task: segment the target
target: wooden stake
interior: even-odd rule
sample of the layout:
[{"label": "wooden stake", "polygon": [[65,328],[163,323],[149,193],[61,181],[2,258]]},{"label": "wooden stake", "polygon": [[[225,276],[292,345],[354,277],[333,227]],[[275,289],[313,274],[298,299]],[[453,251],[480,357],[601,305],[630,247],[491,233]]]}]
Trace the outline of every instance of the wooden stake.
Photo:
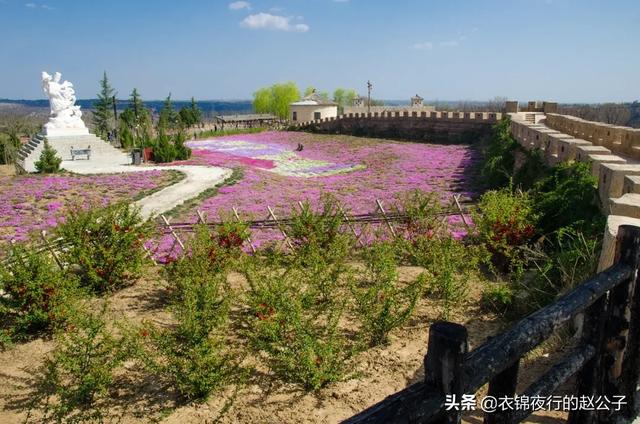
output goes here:
[{"label": "wooden stake", "polygon": [[52,255],[55,261],[61,270],[65,270],[60,260],[52,246],[49,243],[46,237],[46,232],[45,230],[41,230],[40,235],[42,240],[47,248],[47,249]]},{"label": "wooden stake", "polygon": [[338,204],[339,211],[340,211],[344,218],[346,223],[353,233],[356,238],[356,241],[363,247],[365,246],[364,242],[361,239],[361,232],[360,236],[356,231],[349,218],[344,210],[340,204]]},{"label": "wooden stake", "polygon": [[[249,235],[247,239],[250,245],[251,249],[253,253],[256,253],[256,249],[252,242],[251,235],[250,237]],[[238,222],[241,222],[241,220],[238,213],[236,208],[234,206],[232,209],[235,217]]]},{"label": "wooden stake", "polygon": [[182,249],[184,252],[185,248],[185,247],[175,231],[170,224],[168,219],[166,218],[164,214],[161,214],[161,218],[162,218],[165,224],[165,225],[170,231],[172,235],[175,239]]},{"label": "wooden stake", "polygon": [[203,224],[206,224],[206,220],[204,216],[200,210],[196,210],[196,211],[198,218],[199,222]]},{"label": "wooden stake", "polygon": [[386,223],[387,223],[389,229],[394,237],[397,237],[395,230],[393,226],[389,220],[384,209],[380,200],[376,199],[377,206],[380,211],[383,215]]},{"label": "wooden stake", "polygon": [[456,206],[462,219],[463,223],[467,229],[467,230],[470,234],[471,230],[470,226],[468,223],[464,215],[463,210],[459,202],[459,195],[454,194],[453,197]]},{"label": "wooden stake", "polygon": [[281,233],[285,238],[285,241],[289,247],[289,248],[293,250],[293,246],[289,239],[289,238],[285,231],[280,224],[275,214],[272,209],[268,204],[267,206],[268,210],[271,217],[277,224],[279,229],[280,229]]}]

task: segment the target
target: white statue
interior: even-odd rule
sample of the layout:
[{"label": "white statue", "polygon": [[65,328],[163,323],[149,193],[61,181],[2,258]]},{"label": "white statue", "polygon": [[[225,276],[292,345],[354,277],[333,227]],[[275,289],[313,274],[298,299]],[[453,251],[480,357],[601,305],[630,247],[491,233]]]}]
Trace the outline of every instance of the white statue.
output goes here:
[{"label": "white statue", "polygon": [[68,81],[60,82],[62,73],[56,72],[53,77],[46,72],[42,72],[42,84],[43,90],[49,99],[51,111],[49,121],[45,124],[44,129],[45,135],[54,136],[77,135],[88,134],[88,130],[81,118],[82,114],[80,107],[75,105],[76,98],[73,84]]}]

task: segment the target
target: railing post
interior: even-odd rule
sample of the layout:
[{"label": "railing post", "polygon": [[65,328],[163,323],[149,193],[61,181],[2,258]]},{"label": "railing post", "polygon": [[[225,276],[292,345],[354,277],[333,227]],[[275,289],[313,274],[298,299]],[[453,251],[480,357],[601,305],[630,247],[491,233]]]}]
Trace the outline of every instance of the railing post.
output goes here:
[{"label": "railing post", "polygon": [[[608,297],[604,295],[586,310],[582,343],[589,344],[595,347],[596,352],[592,360],[585,364],[578,376],[577,396],[607,396],[610,400],[613,395],[629,395],[633,386],[633,394],[638,381],[638,323],[631,323],[631,315],[639,316],[640,312],[630,301],[638,296],[635,291],[640,249],[640,228],[629,226],[621,226],[618,232],[615,261],[633,267],[636,271],[631,279],[620,284],[610,291]],[[571,411],[568,422],[572,424],[585,424],[614,421],[612,415],[616,411],[582,411]],[[625,360],[630,375],[622,374]],[[631,403],[630,408],[633,408],[633,395],[625,400]]]},{"label": "railing post", "polygon": [[[463,372],[464,364],[468,351],[468,333],[465,326],[449,322],[436,322],[430,326],[427,354],[424,359],[425,373],[425,383],[428,388],[437,390],[445,395],[454,395],[459,403],[464,389]],[[461,416],[459,410],[449,410],[439,423],[454,424],[459,424]]]},{"label": "railing post", "polygon": [[[502,397],[513,397],[516,391],[519,367],[520,362],[519,360],[495,376],[489,383],[488,391],[487,395],[498,399]],[[491,413],[485,413],[484,424],[505,424],[513,422],[511,421],[512,411],[508,409],[502,410],[497,409],[497,410]]]}]

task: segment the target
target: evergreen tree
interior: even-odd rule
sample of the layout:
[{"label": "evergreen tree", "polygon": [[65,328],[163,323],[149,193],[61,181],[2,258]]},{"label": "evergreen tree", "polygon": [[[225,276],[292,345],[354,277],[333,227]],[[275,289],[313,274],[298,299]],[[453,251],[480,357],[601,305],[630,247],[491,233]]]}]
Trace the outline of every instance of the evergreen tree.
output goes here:
[{"label": "evergreen tree", "polygon": [[154,147],[154,159],[156,162],[163,163],[172,162],[176,157],[176,151],[175,147],[170,138],[164,131],[160,131]]},{"label": "evergreen tree", "polygon": [[59,172],[62,159],[58,157],[55,149],[51,147],[47,139],[45,137],[44,142],[44,147],[38,160],[35,164],[36,170],[40,173],[54,173]]},{"label": "evergreen tree", "polygon": [[151,127],[151,120],[149,111],[145,106],[138,91],[134,88],[130,95],[129,104],[125,110],[120,114],[119,129],[119,137],[123,147],[127,148],[136,147],[140,147],[146,144]]},{"label": "evergreen tree", "polygon": [[174,129],[176,125],[177,121],[177,115],[173,107],[171,99],[171,94],[170,92],[167,98],[166,98],[162,108],[159,113],[158,130],[160,132],[169,129]]},{"label": "evergreen tree", "polygon": [[197,103],[193,97],[191,99],[191,112],[193,121],[193,125],[200,123],[202,120],[202,111],[197,104]]},{"label": "evergreen tree", "polygon": [[181,131],[174,136],[174,146],[176,155],[175,160],[186,160],[190,158],[192,152],[190,148],[185,145],[186,139],[186,135]]},{"label": "evergreen tree", "polygon": [[111,86],[109,82],[105,71],[102,79],[100,82],[101,89],[97,96],[97,100],[94,104],[93,119],[93,124],[97,135],[104,138],[112,128],[113,110],[113,102],[115,91]]}]

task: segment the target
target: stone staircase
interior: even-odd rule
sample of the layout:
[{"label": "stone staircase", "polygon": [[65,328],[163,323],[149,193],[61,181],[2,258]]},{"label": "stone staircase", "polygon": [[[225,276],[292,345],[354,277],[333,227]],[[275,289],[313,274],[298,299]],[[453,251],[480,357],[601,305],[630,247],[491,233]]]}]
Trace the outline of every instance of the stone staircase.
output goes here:
[{"label": "stone staircase", "polygon": [[[57,152],[58,156],[63,159],[63,168],[65,161],[71,161],[71,149],[84,149],[91,148],[91,161],[100,161],[107,158],[116,158],[121,162],[124,153],[110,144],[93,134],[87,134],[85,135],[61,136],[46,136],[49,143]],[[24,144],[18,153],[17,166],[26,172],[36,172],[35,162],[37,162],[44,147],[44,140],[45,136],[42,134],[36,134],[28,143]]]}]

